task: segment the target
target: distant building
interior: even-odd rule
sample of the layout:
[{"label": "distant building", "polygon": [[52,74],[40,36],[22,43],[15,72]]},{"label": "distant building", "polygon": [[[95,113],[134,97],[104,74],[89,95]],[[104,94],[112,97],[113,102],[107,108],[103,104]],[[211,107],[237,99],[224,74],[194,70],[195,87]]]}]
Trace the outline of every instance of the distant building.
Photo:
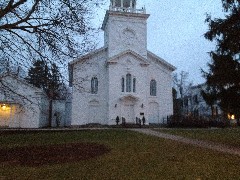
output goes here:
[{"label": "distant building", "polygon": [[221,111],[218,105],[216,104],[213,105],[213,107],[211,107],[207,104],[206,103],[202,96],[201,91],[206,89],[206,84],[199,84],[201,85],[192,86],[188,95],[184,97],[182,105],[183,107],[183,114],[187,115],[190,114],[196,116],[205,116],[220,115],[221,113]]}]

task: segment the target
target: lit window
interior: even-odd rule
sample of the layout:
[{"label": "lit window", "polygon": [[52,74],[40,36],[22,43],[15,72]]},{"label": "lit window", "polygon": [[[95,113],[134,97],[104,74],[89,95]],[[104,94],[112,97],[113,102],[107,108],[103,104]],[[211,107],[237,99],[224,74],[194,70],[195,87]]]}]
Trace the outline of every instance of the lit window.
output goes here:
[{"label": "lit window", "polygon": [[93,77],[91,81],[91,93],[93,94],[97,94],[98,92],[98,79],[95,77]]},{"label": "lit window", "polygon": [[150,83],[150,96],[156,96],[156,92],[157,90],[156,87],[157,89],[156,84],[156,80],[151,80]]},{"label": "lit window", "polygon": [[127,74],[126,77],[126,92],[131,92],[131,74]]}]

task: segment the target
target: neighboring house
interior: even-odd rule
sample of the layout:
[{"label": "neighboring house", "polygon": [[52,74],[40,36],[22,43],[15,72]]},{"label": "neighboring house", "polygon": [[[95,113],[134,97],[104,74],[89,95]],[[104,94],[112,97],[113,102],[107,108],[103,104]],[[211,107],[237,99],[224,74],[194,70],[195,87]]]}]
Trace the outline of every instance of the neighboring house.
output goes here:
[{"label": "neighboring house", "polygon": [[72,101],[72,117],[71,125],[79,125],[91,123],[110,124],[114,124],[118,115],[122,121],[123,117],[127,123],[136,123],[136,117],[141,118],[146,117],[146,124],[153,123],[162,123],[166,117],[173,114],[172,83],[172,73],[175,69],[175,67],[151,52],[147,50],[147,20],[150,15],[145,13],[145,9],[136,9],[136,0],[111,0],[110,8],[106,13],[102,26],[104,33],[104,39],[105,43],[103,47],[77,59],[69,63],[70,84],[73,88]]},{"label": "neighboring house", "polygon": [[28,83],[23,79],[15,75],[6,73],[0,75],[0,127],[17,128],[36,128],[43,127],[48,125],[48,102],[47,97],[44,92],[40,89],[35,87]]},{"label": "neighboring house", "polygon": [[192,86],[190,91],[189,95],[184,97],[183,104],[183,110],[184,114],[191,114],[197,116],[205,116],[220,115],[221,113],[221,111],[218,105],[216,104],[214,104],[212,108],[207,104],[206,103],[201,94],[201,91],[206,89],[206,85],[204,84],[199,84],[201,85]]}]

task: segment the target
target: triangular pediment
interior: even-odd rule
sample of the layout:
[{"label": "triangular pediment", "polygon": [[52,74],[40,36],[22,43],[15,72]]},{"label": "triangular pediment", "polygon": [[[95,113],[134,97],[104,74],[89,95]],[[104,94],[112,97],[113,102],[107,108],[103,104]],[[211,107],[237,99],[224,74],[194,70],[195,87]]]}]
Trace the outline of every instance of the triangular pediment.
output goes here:
[{"label": "triangular pediment", "polygon": [[[114,64],[118,63],[118,62],[121,58],[122,57],[126,56],[127,55],[131,57],[134,57],[135,60],[139,61],[141,65],[145,66],[149,65],[149,64],[146,58],[143,57],[137,53],[131,50],[125,50],[127,51],[123,51],[123,52],[116,55],[110,58],[107,62],[109,64]],[[130,61],[129,63],[131,63]]]},{"label": "triangular pediment", "polygon": [[4,74],[0,74],[0,79],[2,82],[7,84],[6,86],[12,85],[10,86],[12,86],[16,85],[17,87],[17,83],[25,86],[26,87],[31,88],[34,92],[40,94],[44,94],[45,96],[45,94],[42,89],[39,88],[27,82],[25,79],[21,78],[14,74],[10,73],[2,73]]}]

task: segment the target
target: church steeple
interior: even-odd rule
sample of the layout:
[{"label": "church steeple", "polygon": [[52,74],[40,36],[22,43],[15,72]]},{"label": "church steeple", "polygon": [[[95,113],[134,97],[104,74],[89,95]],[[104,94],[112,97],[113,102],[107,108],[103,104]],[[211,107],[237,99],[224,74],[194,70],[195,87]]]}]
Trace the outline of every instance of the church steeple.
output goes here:
[{"label": "church steeple", "polygon": [[137,11],[136,6],[136,0],[111,0],[109,10],[112,11],[120,11],[125,12],[138,13],[140,12],[145,13],[145,8],[139,9]]},{"label": "church steeple", "polygon": [[128,9],[136,9],[136,0],[111,0],[111,4],[110,7],[114,9],[114,8],[123,9],[121,10]]},{"label": "church steeple", "polygon": [[145,8],[137,9],[136,6],[136,0],[110,0],[110,5],[109,9],[106,13],[102,26],[102,30],[104,30],[104,43],[108,48],[108,56],[111,57],[120,53],[126,50],[131,50],[137,53],[146,58],[147,54],[147,25],[146,21],[150,14],[146,14]]}]

